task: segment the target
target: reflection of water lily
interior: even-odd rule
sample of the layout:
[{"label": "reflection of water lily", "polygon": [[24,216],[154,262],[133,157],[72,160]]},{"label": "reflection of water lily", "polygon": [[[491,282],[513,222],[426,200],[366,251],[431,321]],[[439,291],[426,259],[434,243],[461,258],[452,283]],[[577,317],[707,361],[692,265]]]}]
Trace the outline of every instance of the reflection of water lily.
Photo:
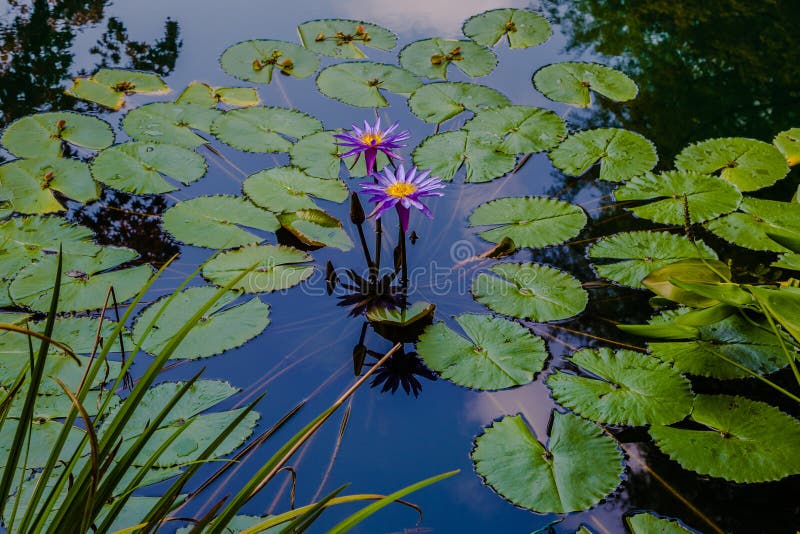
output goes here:
[{"label": "reflection of water lily", "polygon": [[[408,394],[413,394],[416,398],[422,390],[422,384],[417,377],[421,377],[431,381],[437,381],[437,375],[427,368],[415,352],[406,353],[402,351],[391,356],[375,373],[370,386],[375,387],[382,386],[381,391],[395,393],[400,386]],[[376,357],[383,356],[372,351],[367,351],[371,356]]]},{"label": "reflection of water lily", "polygon": [[406,146],[400,143],[410,138],[409,131],[394,132],[398,126],[397,121],[385,130],[381,130],[379,118],[372,127],[364,120],[364,130],[352,125],[352,132],[343,134],[334,134],[335,137],[342,140],[338,145],[351,149],[339,157],[357,156],[356,161],[362,152],[365,158],[367,173],[372,173],[375,169],[375,164],[378,151],[383,152],[388,158],[403,159],[392,150]]},{"label": "reflection of water lily", "polygon": [[378,203],[370,216],[380,217],[386,211],[393,207],[397,209],[403,231],[407,231],[411,207],[418,209],[429,218],[434,218],[428,207],[421,202],[420,198],[443,196],[443,192],[437,191],[445,186],[439,177],[431,177],[429,169],[418,174],[416,167],[411,167],[407,173],[401,164],[394,173],[390,168],[384,169],[384,173],[376,175],[377,183],[360,185],[364,191],[372,195],[369,201]]}]

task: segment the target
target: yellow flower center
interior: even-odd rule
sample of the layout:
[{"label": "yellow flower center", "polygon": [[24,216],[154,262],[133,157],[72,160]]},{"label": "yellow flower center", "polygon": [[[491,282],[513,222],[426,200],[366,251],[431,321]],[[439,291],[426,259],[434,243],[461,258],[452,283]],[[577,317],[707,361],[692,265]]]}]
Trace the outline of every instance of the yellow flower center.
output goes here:
[{"label": "yellow flower center", "polygon": [[404,198],[412,194],[417,190],[416,186],[410,183],[398,182],[400,183],[393,184],[386,188],[386,193],[393,197],[400,198]]},{"label": "yellow flower center", "polygon": [[361,139],[362,143],[370,146],[374,146],[382,142],[382,135],[375,133],[377,134],[364,134]]}]

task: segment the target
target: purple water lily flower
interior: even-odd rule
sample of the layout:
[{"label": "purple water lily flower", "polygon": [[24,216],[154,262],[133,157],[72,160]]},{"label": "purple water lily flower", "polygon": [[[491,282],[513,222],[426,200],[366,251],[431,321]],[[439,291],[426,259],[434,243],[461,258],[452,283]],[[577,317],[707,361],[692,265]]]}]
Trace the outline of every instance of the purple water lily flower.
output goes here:
[{"label": "purple water lily flower", "polygon": [[392,150],[406,146],[400,142],[410,139],[409,131],[394,132],[398,126],[397,121],[384,131],[380,127],[380,119],[378,118],[372,127],[364,120],[364,129],[352,125],[352,132],[341,134],[335,134],[333,136],[343,141],[335,144],[351,149],[345,153],[339,156],[343,158],[356,155],[356,162],[363,152],[368,175],[375,171],[375,165],[378,151],[383,152],[387,157],[395,159],[403,159]]},{"label": "purple water lily flower", "polygon": [[389,167],[384,169],[383,174],[374,174],[377,180],[375,184],[361,184],[362,190],[372,195],[369,201],[378,203],[370,216],[379,217],[394,206],[397,210],[403,231],[407,232],[410,213],[410,208],[416,208],[429,218],[434,218],[428,207],[423,204],[420,199],[427,197],[438,197],[444,194],[437,189],[443,189],[444,185],[439,177],[429,176],[430,170],[417,173],[416,167],[412,167],[406,172],[403,166],[399,165],[394,173]]}]

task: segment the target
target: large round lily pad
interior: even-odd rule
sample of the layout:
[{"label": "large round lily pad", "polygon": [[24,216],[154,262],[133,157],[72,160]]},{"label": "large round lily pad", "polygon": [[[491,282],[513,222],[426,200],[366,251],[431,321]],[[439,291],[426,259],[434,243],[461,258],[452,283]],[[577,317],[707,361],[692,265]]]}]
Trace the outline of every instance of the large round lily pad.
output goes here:
[{"label": "large round lily pad", "polygon": [[429,326],[420,337],[416,347],[418,354],[428,367],[454,383],[467,387],[482,390],[496,390],[526,384],[534,380],[536,374],[542,370],[548,355],[544,341],[516,322],[488,315],[464,314],[454,318],[467,336],[467,340],[441,322]]},{"label": "large round lily pad", "polygon": [[350,105],[358,107],[386,107],[388,103],[380,90],[407,95],[419,88],[422,84],[415,76],[406,70],[392,65],[370,62],[348,62],[329,66],[324,69],[319,73],[316,82],[320,92],[329,97]]},{"label": "large round lily pad", "polygon": [[450,119],[465,111],[477,112],[489,108],[511,105],[507,97],[494,89],[482,85],[457,82],[437,82],[424,85],[412,93],[408,100],[408,104],[412,112],[423,121],[430,123],[440,123]]},{"label": "large round lily pad", "polygon": [[292,212],[278,214],[278,220],[283,227],[302,242],[308,245],[317,247],[330,246],[346,252],[354,247],[352,241],[338,219],[319,209],[303,209]]},{"label": "large round lily pad", "polygon": [[291,147],[292,143],[289,139],[297,139],[318,131],[322,130],[322,124],[316,118],[298,111],[284,108],[259,106],[227,111],[212,124],[212,132],[223,142],[235,148],[250,152],[268,153],[275,152],[287,152]]},{"label": "large round lily pad", "polygon": [[430,79],[446,80],[448,67],[453,64],[467,76],[473,78],[487,75],[493,70],[497,63],[497,58],[491,50],[472,41],[433,38],[413,42],[402,49],[399,54],[399,59],[401,66],[416,75],[426,77]]},{"label": "large round lily pad", "polygon": [[487,144],[496,144],[499,151],[508,154],[532,153],[550,149],[555,146],[565,138],[567,134],[565,123],[560,117],[551,111],[529,106],[505,106],[478,112],[464,127],[472,136],[481,137]]},{"label": "large round lily pad", "polygon": [[65,209],[54,194],[55,190],[70,199],[82,202],[88,202],[99,198],[99,187],[93,180],[87,164],[78,160],[62,158],[38,158],[16,160],[0,166],[0,199],[9,203],[7,209],[16,213],[29,214],[58,212]]},{"label": "large round lily pad", "polygon": [[310,197],[313,197],[340,203],[348,198],[348,188],[340,179],[325,179],[309,176],[301,170],[295,167],[275,167],[254,173],[243,182],[243,191],[254,203],[276,213],[289,212],[306,209],[317,209],[316,205]]},{"label": "large round lily pad", "polygon": [[[297,141],[290,149],[291,164],[301,169],[307,174],[318,178],[337,179],[340,175],[343,164],[351,177],[367,176],[365,158],[353,156],[341,159],[340,155],[348,152],[347,148],[336,144],[339,140],[333,136],[337,131],[323,131],[311,134]],[[376,160],[376,170],[380,172],[388,163],[388,159],[382,152],[378,152]]]},{"label": "large round lily pad", "polygon": [[249,246],[224,252],[208,262],[202,270],[203,277],[220,286],[226,285],[232,280],[255,265],[255,268],[242,278],[233,288],[249,293],[254,293],[284,290],[299,284],[313,274],[314,267],[308,264],[312,259],[310,255],[290,247],[277,245]]},{"label": "large round lily pad", "polygon": [[619,128],[601,128],[578,132],[571,136],[550,152],[550,158],[554,166],[571,176],[580,176],[596,164],[600,164],[600,179],[615,182],[625,181],[651,170],[659,160],[655,148],[651,142],[639,134]]},{"label": "large round lily pad", "polygon": [[596,350],[582,348],[567,359],[595,377],[573,375],[559,370],[547,377],[547,383],[551,390],[555,401],[585,418],[605,424],[640,426],[650,424],[670,424],[681,420],[689,414],[692,408],[693,397],[689,381],[667,364],[645,354],[629,350],[612,351],[606,347]]},{"label": "large round lily pad", "polygon": [[213,107],[220,103],[226,104],[236,107],[247,107],[256,105],[260,103],[260,98],[256,89],[251,87],[214,87],[202,82],[194,81],[186,87],[175,101],[178,104],[200,104],[208,108]]},{"label": "large round lily pad", "polygon": [[320,19],[306,22],[298,26],[298,32],[303,46],[315,53],[338,58],[362,59],[366,57],[361,48],[366,47],[386,51],[393,49],[396,45],[397,38],[392,32],[380,26],[363,21],[344,19]]},{"label": "large round lily pad", "polygon": [[457,171],[464,165],[466,174],[465,181],[474,183],[490,181],[506,174],[515,168],[516,156],[500,152],[495,145],[487,143],[481,136],[474,136],[463,130],[457,130],[434,135],[427,138],[415,149],[412,156],[414,164],[419,168],[431,170],[431,174],[447,181],[452,180]]},{"label": "large round lily pad", "polygon": [[579,206],[562,201],[545,197],[511,197],[489,201],[477,207],[469,217],[470,226],[479,226],[496,225],[496,227],[479,233],[482,238],[494,243],[499,243],[506,237],[511,238],[517,247],[530,247],[535,248],[559,244],[577,236],[588,220],[585,213]]},{"label": "large round lily pad", "polygon": [[622,455],[612,438],[608,436],[596,425],[577,416],[555,412],[552,426],[546,446],[540,442],[520,415],[505,417],[486,428],[484,433],[476,438],[474,448],[471,455],[477,471],[495,491],[514,504],[541,513],[564,513],[588,509],[598,503],[618,486],[623,472]]},{"label": "large round lily pad", "polygon": [[498,43],[505,35],[511,48],[524,48],[536,46],[545,42],[551,36],[551,28],[549,22],[539,14],[523,9],[502,8],[490,10],[474,16],[466,20],[462,28],[464,35],[482,45],[491,47]]},{"label": "large round lily pad", "polygon": [[61,144],[64,140],[69,144],[93,150],[101,150],[111,145],[114,141],[114,134],[109,124],[98,118],[71,112],[48,112],[26,116],[16,121],[7,127],[0,140],[7,150],[18,157],[37,158],[61,156]]},{"label": "large round lily pad", "polygon": [[742,201],[740,208],[744,213],[733,213],[710,222],[708,228],[714,233],[727,241],[743,247],[755,250],[765,250],[777,252],[790,252],[781,242],[789,242],[800,241],[800,204],[796,203],[746,197]]},{"label": "large round lily pad", "polygon": [[305,78],[312,75],[318,67],[320,62],[317,55],[300,46],[290,42],[270,40],[248,40],[228,47],[223,53],[220,59],[221,68],[229,75],[242,80],[257,83],[271,83],[274,72],[297,78]]},{"label": "large round lily pad", "polygon": [[167,143],[192,148],[208,143],[206,139],[196,134],[192,130],[210,132],[212,122],[223,113],[217,109],[200,104],[159,102],[139,107],[129,112],[122,121],[122,125],[126,132],[135,140]]},{"label": "large round lily pad", "polygon": [[632,100],[637,95],[638,89],[636,83],[623,73],[619,71],[606,66],[594,63],[570,62],[552,64],[544,67],[534,73],[533,82],[536,89],[552,100],[588,109],[591,103],[591,96],[590,91],[597,93],[613,101],[622,102]]}]

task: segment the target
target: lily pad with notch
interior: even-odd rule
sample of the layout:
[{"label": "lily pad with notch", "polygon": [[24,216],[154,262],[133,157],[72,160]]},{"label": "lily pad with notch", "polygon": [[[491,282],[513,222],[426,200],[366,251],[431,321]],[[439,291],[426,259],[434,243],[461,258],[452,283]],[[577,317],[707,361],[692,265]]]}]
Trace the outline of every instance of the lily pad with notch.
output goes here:
[{"label": "lily pad with notch", "polygon": [[436,308],[434,304],[422,301],[418,301],[405,308],[399,307],[375,306],[367,308],[366,317],[377,333],[385,338],[397,342],[414,343],[427,326],[431,324]]},{"label": "lily pad with notch", "polygon": [[134,140],[143,141],[166,143],[192,148],[209,143],[209,141],[197,134],[193,130],[210,133],[212,122],[222,114],[220,110],[200,104],[184,103],[156,102],[139,107],[129,112],[122,121],[122,125],[125,130]]},{"label": "lily pad with notch", "polygon": [[478,112],[485,109],[503,106],[510,106],[511,102],[505,95],[492,88],[477,84],[458,82],[437,82],[424,85],[412,93],[408,100],[408,105],[415,116],[428,123],[441,123],[454,117],[466,111]]},{"label": "lily pad with notch", "polygon": [[552,32],[549,22],[541,15],[524,9],[503,8],[485,11],[466,20],[462,27],[463,34],[479,44],[490,47],[495,45],[505,36],[511,49],[516,49],[537,46],[547,41]]},{"label": "lily pad with notch", "polygon": [[5,204],[0,210],[25,214],[39,214],[65,211],[65,207],[53,192],[58,192],[66,198],[85,203],[99,198],[100,189],[92,178],[88,165],[81,161],[63,158],[36,158],[15,160],[0,166],[0,198]]},{"label": "lily pad with notch", "polygon": [[75,78],[72,86],[66,89],[65,93],[80,99],[95,103],[112,110],[119,110],[122,106],[126,95],[137,93],[156,94],[164,94],[169,92],[169,88],[158,75],[144,72],[129,70],[104,68],[88,78]]},{"label": "lily pad with notch", "polygon": [[567,135],[566,125],[560,117],[551,111],[529,106],[515,106],[510,105],[479,111],[474,117],[464,125],[464,129],[473,135],[482,137],[488,144],[496,144],[500,152],[512,155],[524,153],[533,153],[551,149],[565,139]]},{"label": "lily pad with notch", "polygon": [[318,209],[311,197],[340,203],[347,199],[349,193],[346,184],[338,179],[327,179],[312,177],[295,167],[274,167],[250,175],[243,183],[242,187],[245,194],[257,205],[276,213],[290,212],[307,209]]},{"label": "lily pad with notch", "polygon": [[370,62],[347,62],[329,66],[322,70],[317,77],[316,83],[321,93],[328,97],[356,107],[385,107],[389,104],[381,91],[385,91],[408,96],[423,85],[410,71],[392,65]]},{"label": "lily pad with notch", "polygon": [[255,88],[249,87],[213,87],[203,82],[195,81],[188,85],[175,101],[178,104],[199,104],[208,107],[213,107],[220,103],[236,107],[247,107],[256,105],[260,103],[260,98]]},{"label": "lily pad with notch", "polygon": [[212,123],[212,132],[221,141],[242,151],[261,153],[288,152],[292,145],[291,139],[298,139],[322,130],[322,125],[319,120],[307,114],[291,109],[276,107],[253,106],[248,108],[231,110],[226,112]]},{"label": "lily pad with notch", "polygon": [[649,171],[658,163],[658,157],[654,145],[640,134],[619,128],[602,128],[577,132],[570,136],[550,152],[549,156],[554,166],[570,176],[581,176],[596,164],[600,165],[599,179],[614,182],[626,181]]},{"label": "lily pad with notch", "polygon": [[732,213],[713,221],[708,224],[708,229],[721,238],[742,247],[754,250],[764,250],[778,252],[787,252],[791,251],[784,244],[800,240],[800,204],[792,202],[785,202],[748,197],[744,197],[739,208],[743,213]]},{"label": "lily pad with notch", "polygon": [[565,62],[548,65],[538,70],[533,75],[534,87],[550,100],[564,103],[583,108],[588,108],[591,103],[591,91],[616,102],[623,102],[631,100],[636,97],[638,90],[636,83],[623,73],[610,67],[595,63],[573,62]]},{"label": "lily pad with notch", "polygon": [[313,258],[306,253],[290,247],[279,245],[252,245],[224,252],[213,258],[203,267],[202,274],[204,278],[219,286],[227,285],[233,279],[252,268],[232,289],[252,293],[268,292],[284,290],[299,284],[311,276],[315,266],[308,264]]},{"label": "lily pad with notch", "polygon": [[456,130],[430,136],[424,140],[414,151],[412,155],[414,164],[419,168],[430,169],[432,175],[437,176],[446,181],[452,180],[458,170],[464,166],[466,175],[465,181],[469,183],[486,182],[501,177],[513,170],[516,163],[516,156],[500,152],[496,145],[488,143],[480,136],[476,136],[464,130]]},{"label": "lily pad with notch", "polygon": [[467,76],[473,78],[484,76],[489,74],[497,64],[497,58],[491,50],[470,40],[457,40],[432,38],[413,42],[402,49],[399,54],[400,65],[413,74],[431,79],[445,80],[447,76],[448,66],[453,65]]},{"label": "lily pad with notch", "polygon": [[338,219],[319,209],[303,209],[297,211],[278,214],[277,218],[281,225],[285,229],[306,245],[317,247],[330,246],[346,252],[354,247],[353,242],[343,228],[341,223]]},{"label": "lily pad with notch", "polygon": [[316,54],[294,43],[283,41],[255,39],[238,43],[227,48],[223,53],[220,59],[221,68],[229,75],[239,79],[251,82],[270,84],[275,72],[297,78],[305,78],[310,76],[319,68],[320,61]]},{"label": "lily pad with notch", "polygon": [[114,143],[114,133],[108,123],[96,117],[63,111],[40,113],[26,116],[11,123],[5,130],[0,140],[5,148],[16,156],[24,158],[54,158],[62,155],[62,141],[74,146],[97,151],[108,147]]},{"label": "lily pad with notch", "polygon": [[361,48],[373,48],[378,50],[387,51],[396,47],[397,39],[396,35],[387,29],[377,25],[363,21],[344,19],[320,19],[306,22],[298,26],[298,33],[304,47],[313,52],[330,57],[353,59],[362,59],[367,58]]}]

